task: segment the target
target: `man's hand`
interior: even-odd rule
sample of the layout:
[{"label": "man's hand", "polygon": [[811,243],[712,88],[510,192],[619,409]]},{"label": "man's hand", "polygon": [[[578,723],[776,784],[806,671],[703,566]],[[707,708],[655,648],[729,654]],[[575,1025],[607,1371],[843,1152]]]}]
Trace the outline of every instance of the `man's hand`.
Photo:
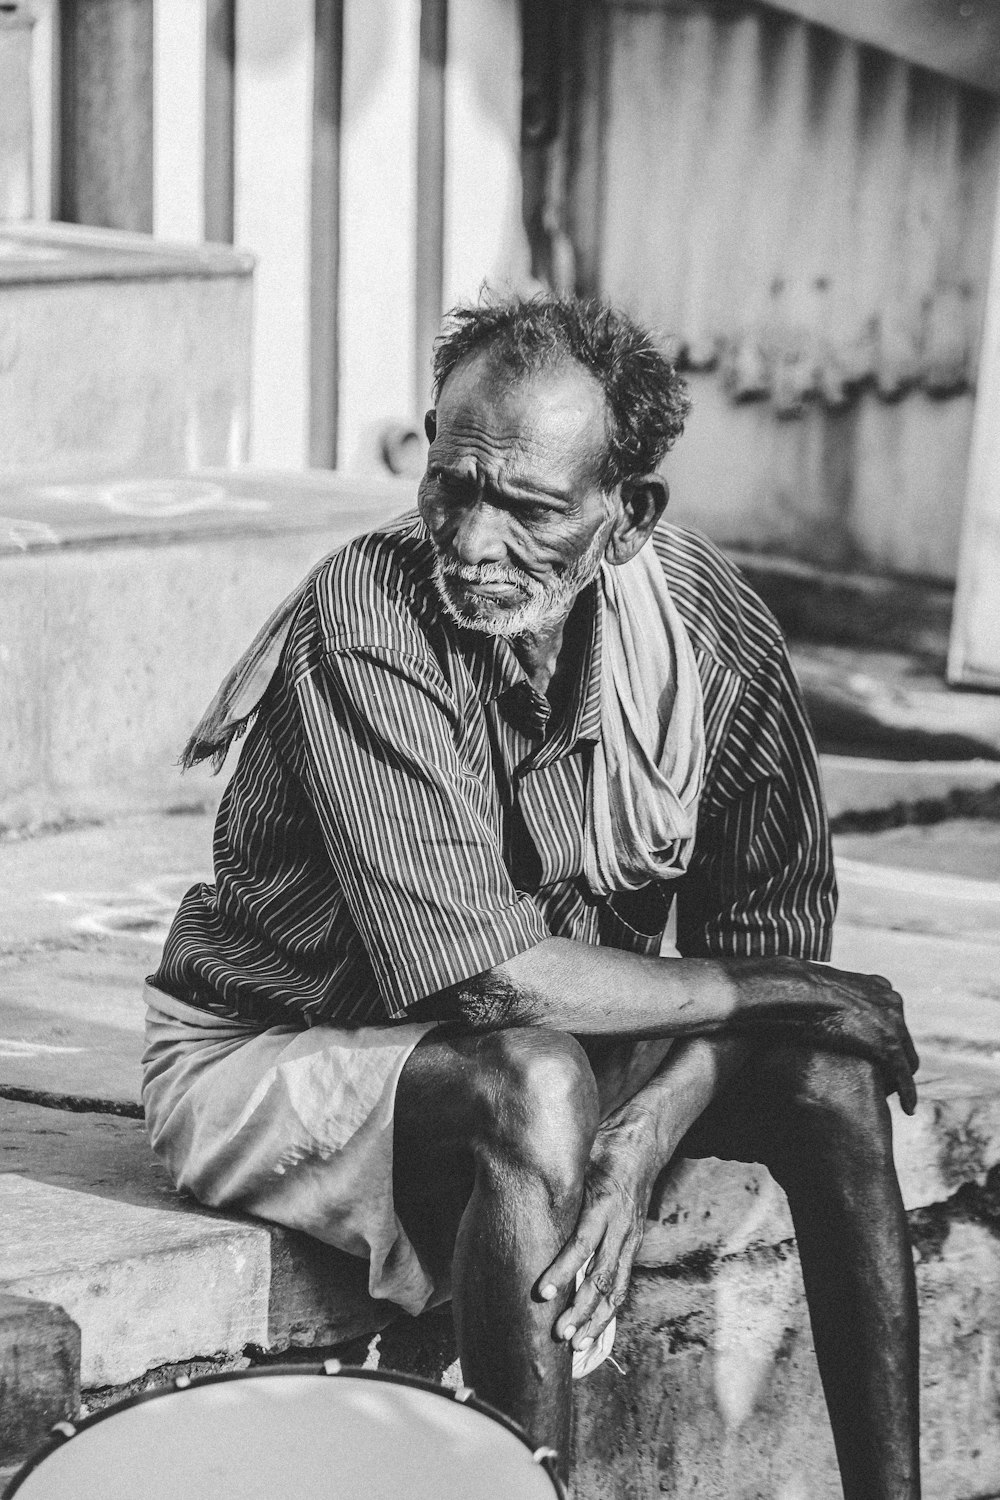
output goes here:
[{"label": "man's hand", "polygon": [[635,1255],[642,1240],[648,1205],[658,1169],[655,1123],[648,1115],[627,1108],[612,1115],[598,1130],[587,1172],[581,1212],[573,1235],[539,1280],[538,1295],[547,1302],[572,1291],[577,1273],[593,1258],[584,1278],[555,1325],[555,1337],[572,1342],[574,1349],[586,1350],[602,1333],[625,1299]]},{"label": "man's hand", "polygon": [[791,1037],[824,1050],[856,1054],[875,1062],[884,1075],[888,1092],[898,1092],[903,1110],[912,1115],[918,1099],[913,1077],[919,1066],[918,1056],[904,1019],[902,999],[886,978],[840,970],[830,966],[786,958],[737,961],[730,970],[747,997],[747,1019],[741,1022],[739,1006],[731,1024],[747,1033],[771,1022]]}]

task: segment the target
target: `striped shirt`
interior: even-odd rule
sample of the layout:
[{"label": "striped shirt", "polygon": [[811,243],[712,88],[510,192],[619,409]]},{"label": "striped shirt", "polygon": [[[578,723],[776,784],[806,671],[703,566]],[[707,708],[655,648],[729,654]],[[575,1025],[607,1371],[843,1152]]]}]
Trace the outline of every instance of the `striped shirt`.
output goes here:
[{"label": "striped shirt", "polygon": [[493,968],[552,935],[655,954],[675,895],[678,949],[683,956],[828,958],[837,894],[814,745],[780,631],[768,610],[722,554],[696,533],[661,524],[652,541],[693,646],[703,688],[707,757],[694,854],[681,880],[597,899],[584,881],[585,786],[593,747],[601,732],[601,616],[591,584],[568,624],[566,643],[580,667],[555,706],[533,690],[507,641],[456,626],[441,609],[433,580],[433,550],[422,524],[411,517],[355,540],[320,566],[303,601],[218,813],[214,839],[215,883],[194,885],[181,903],[153,983],[190,1004],[260,1024],[382,1024],[404,1018],[414,1002]]}]

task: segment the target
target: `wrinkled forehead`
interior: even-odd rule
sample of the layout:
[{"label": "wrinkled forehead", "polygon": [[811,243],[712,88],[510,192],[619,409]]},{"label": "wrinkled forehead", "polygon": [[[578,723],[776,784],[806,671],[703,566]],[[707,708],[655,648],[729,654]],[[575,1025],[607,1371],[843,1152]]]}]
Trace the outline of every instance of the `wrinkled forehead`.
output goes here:
[{"label": "wrinkled forehead", "polygon": [[506,465],[554,468],[579,483],[593,484],[606,453],[608,437],[607,404],[600,383],[588,370],[566,357],[536,369],[513,368],[508,360],[487,349],[468,357],[449,374],[442,388],[437,407],[438,447],[460,454],[466,450],[503,457]]}]

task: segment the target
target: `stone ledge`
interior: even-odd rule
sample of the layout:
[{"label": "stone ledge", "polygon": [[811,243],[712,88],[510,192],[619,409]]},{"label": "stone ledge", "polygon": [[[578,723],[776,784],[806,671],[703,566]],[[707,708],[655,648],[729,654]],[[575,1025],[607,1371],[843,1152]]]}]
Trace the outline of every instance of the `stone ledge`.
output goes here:
[{"label": "stone ledge", "polygon": [[[615,1354],[626,1374],[606,1364],[576,1388],[575,1500],[628,1500],[667,1492],[677,1500],[838,1500],[841,1494],[794,1246],[788,1243],[701,1262],[699,1269],[638,1271],[619,1328]],[[979,1223],[968,1201],[937,1207],[929,1229],[922,1210],[913,1216],[921,1310],[922,1435],[925,1493],[937,1500],[966,1500],[1000,1493],[1000,1368],[996,1352],[1000,1320],[1000,1215]]]},{"label": "stone ledge", "polygon": [[[924,1047],[916,1114],[908,1118],[892,1099],[895,1158],[905,1205],[911,1211],[948,1200],[964,1183],[983,1184],[1000,1159],[1000,1066],[989,1059]],[[793,1230],[785,1196],[763,1166],[720,1161],[679,1161],[657,1188],[638,1263],[648,1267],[669,1266],[694,1255],[732,1255],[752,1247],[776,1245],[792,1238]]]},{"label": "stone ledge", "polygon": [[0,1467],[11,1464],[40,1443],[53,1423],[76,1414],[80,1400],[80,1331],[62,1307],[32,1299],[0,1294]]},{"label": "stone ledge", "polygon": [[172,1208],[144,1206],[9,1175],[0,1177],[0,1292],[58,1303],[81,1328],[80,1384],[85,1388],[123,1385],[160,1366],[210,1355],[241,1355],[248,1345],[263,1350],[301,1345],[332,1345],[385,1325],[395,1310],[368,1297],[365,1265],[302,1236],[248,1220],[214,1214],[178,1201]]}]

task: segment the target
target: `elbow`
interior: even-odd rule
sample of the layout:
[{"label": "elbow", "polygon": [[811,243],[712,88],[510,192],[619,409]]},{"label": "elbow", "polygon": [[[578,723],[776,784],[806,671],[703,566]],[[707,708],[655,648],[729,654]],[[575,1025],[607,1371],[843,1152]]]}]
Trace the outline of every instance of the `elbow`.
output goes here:
[{"label": "elbow", "polygon": [[503,975],[492,970],[441,991],[421,1002],[419,1009],[422,1016],[453,1024],[457,1028],[470,1033],[487,1033],[518,1026],[538,1024],[537,1006],[529,995]]}]

